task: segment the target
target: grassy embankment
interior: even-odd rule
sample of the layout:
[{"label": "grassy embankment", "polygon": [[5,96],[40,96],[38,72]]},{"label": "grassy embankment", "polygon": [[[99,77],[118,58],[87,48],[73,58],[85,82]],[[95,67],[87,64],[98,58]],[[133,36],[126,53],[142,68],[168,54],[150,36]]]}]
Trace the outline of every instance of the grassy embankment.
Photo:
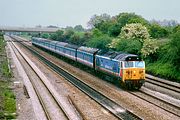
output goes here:
[{"label": "grassy embankment", "polygon": [[16,105],[15,96],[11,89],[10,88],[10,82],[12,81],[10,81],[12,74],[9,69],[8,64],[8,63],[5,50],[5,42],[2,40],[4,39],[2,35],[0,33],[0,119],[13,119],[16,117],[12,114],[16,112]]},{"label": "grassy embankment", "polygon": [[180,84],[180,72],[177,68],[176,64],[172,63],[174,62],[173,59],[174,55],[172,54],[175,52],[169,45],[171,41],[170,39],[160,39],[162,40],[158,40],[158,44],[160,44],[157,46],[160,46],[160,50],[158,51],[154,57],[158,59],[157,60],[152,62],[149,62],[149,60],[146,60],[146,71],[156,76],[167,79],[177,82],[179,82]]}]

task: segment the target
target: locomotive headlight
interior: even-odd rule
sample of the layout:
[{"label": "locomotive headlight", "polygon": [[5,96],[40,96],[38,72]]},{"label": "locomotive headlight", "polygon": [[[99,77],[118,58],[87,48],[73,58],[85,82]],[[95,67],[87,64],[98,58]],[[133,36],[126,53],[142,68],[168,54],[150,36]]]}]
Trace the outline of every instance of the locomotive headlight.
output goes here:
[{"label": "locomotive headlight", "polygon": [[137,71],[133,71],[134,75],[136,72]]}]

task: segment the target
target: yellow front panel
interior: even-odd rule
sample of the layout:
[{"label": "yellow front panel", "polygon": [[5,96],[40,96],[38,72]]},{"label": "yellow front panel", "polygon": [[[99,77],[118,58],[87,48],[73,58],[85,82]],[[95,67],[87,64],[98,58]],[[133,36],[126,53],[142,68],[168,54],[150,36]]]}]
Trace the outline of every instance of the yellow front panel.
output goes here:
[{"label": "yellow front panel", "polygon": [[123,70],[123,75],[124,79],[122,80],[132,80],[145,79],[145,70],[142,68],[128,68]]}]

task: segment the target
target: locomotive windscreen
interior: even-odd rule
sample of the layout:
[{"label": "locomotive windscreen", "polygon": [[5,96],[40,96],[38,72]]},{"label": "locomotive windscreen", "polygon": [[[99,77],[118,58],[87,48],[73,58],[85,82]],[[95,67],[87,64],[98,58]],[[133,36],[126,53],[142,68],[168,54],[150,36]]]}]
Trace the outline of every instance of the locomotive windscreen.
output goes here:
[{"label": "locomotive windscreen", "polygon": [[129,56],[127,57],[126,57],[125,61],[141,61],[142,59],[140,57],[136,56]]}]

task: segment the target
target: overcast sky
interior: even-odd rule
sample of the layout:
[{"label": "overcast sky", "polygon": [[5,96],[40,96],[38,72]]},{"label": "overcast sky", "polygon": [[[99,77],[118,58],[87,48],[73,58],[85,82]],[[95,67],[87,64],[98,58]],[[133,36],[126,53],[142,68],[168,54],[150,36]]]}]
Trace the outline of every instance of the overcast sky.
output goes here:
[{"label": "overcast sky", "polygon": [[0,0],[0,26],[18,26],[33,27],[37,25],[47,26],[50,25],[58,25],[59,27],[74,26],[80,24],[87,28],[87,23],[91,17],[95,14],[99,15],[103,13],[106,13],[114,16],[122,12],[133,12],[143,17],[148,20],[154,19],[158,20],[162,20],[166,19],[170,20],[172,19],[176,20],[180,23],[180,0]]}]

